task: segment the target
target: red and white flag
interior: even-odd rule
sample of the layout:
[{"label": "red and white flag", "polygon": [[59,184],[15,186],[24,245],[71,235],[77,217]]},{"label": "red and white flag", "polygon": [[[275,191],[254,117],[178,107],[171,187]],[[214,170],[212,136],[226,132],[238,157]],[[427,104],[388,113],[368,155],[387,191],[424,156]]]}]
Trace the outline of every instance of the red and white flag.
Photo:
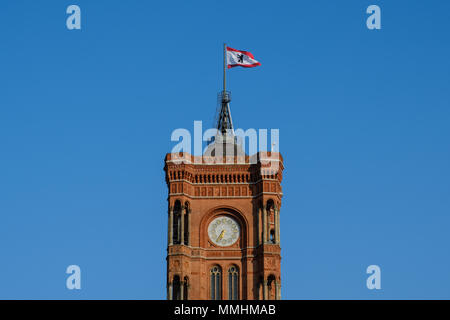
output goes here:
[{"label": "red and white flag", "polygon": [[237,66],[246,67],[255,67],[261,65],[258,61],[254,59],[254,57],[250,52],[244,51],[239,50],[228,47],[226,48],[227,52],[227,64],[228,68],[237,67]]}]

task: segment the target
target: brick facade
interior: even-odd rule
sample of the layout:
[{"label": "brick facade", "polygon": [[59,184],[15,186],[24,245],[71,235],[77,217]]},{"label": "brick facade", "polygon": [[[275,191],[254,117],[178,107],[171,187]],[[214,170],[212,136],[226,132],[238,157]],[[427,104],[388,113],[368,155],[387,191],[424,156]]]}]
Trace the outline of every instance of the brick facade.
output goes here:
[{"label": "brick facade", "polygon": [[[248,156],[223,159],[224,164],[215,163],[206,157],[195,157],[188,154],[167,154],[165,160],[166,181],[168,186],[168,223],[167,274],[167,299],[211,300],[211,269],[217,265],[221,269],[220,299],[229,300],[229,282],[228,272],[233,265],[238,271],[238,299],[280,299],[281,295],[280,262],[281,262],[279,220],[282,192],[281,186],[283,163],[280,153],[260,152],[252,162]],[[209,223],[217,216],[227,216],[233,218],[240,226],[239,238],[234,244],[225,247],[217,246],[210,240],[207,232]]]}]

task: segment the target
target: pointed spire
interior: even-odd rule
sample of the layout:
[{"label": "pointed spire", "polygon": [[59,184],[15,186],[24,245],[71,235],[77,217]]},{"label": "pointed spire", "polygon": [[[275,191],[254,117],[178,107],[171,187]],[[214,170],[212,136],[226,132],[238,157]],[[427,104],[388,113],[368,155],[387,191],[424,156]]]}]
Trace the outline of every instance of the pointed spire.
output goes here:
[{"label": "pointed spire", "polygon": [[213,157],[217,156],[221,158],[223,156],[239,156],[246,155],[240,143],[239,145],[235,135],[231,116],[229,104],[231,100],[231,93],[227,91],[223,91],[219,93],[219,101],[220,105],[216,112],[217,118],[217,125],[216,123],[217,133],[210,141],[204,155]]}]

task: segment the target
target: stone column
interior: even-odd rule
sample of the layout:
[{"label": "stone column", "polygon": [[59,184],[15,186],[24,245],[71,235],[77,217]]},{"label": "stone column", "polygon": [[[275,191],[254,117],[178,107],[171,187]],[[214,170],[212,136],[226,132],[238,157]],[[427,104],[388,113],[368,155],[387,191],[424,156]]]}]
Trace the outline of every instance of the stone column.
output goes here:
[{"label": "stone column", "polygon": [[267,221],[267,215],[266,206],[263,206],[262,210],[263,216],[263,242],[264,244],[267,243]]},{"label": "stone column", "polygon": [[186,211],[185,207],[182,207],[181,212],[181,223],[180,221],[181,227],[180,244],[183,245],[184,245],[184,219],[185,211]]},{"label": "stone column", "polygon": [[281,300],[281,285],[280,281],[277,281],[276,287],[277,291],[276,298],[277,300]]},{"label": "stone column", "polygon": [[278,230],[277,232],[278,228],[277,215],[277,208],[275,205],[273,210],[274,212],[274,236],[275,240],[274,243],[277,244],[278,242]]},{"label": "stone column", "polygon": [[276,228],[277,232],[277,242],[280,246],[280,211],[278,207],[277,212],[277,230]]},{"label": "stone column", "polygon": [[169,213],[168,230],[168,244],[170,247],[173,243],[173,209],[171,206],[169,209]]},{"label": "stone column", "polygon": [[268,300],[268,289],[267,280],[264,279],[263,282],[263,300]]},{"label": "stone column", "polygon": [[261,237],[260,226],[260,222],[261,208],[258,207],[256,210],[256,233],[257,233],[256,237],[257,245],[260,245],[261,243]]},{"label": "stone column", "polygon": [[280,233],[279,229],[280,221],[279,217],[280,212],[279,212],[277,207],[276,206],[273,210],[274,215],[273,219],[275,224],[274,228],[275,230],[275,243],[278,244],[280,243],[279,238],[280,240]]},{"label": "stone column", "polygon": [[278,289],[279,291],[278,285],[278,281],[276,280],[274,280],[275,291],[275,295],[274,300],[278,300]]},{"label": "stone column", "polygon": [[173,300],[173,284],[170,282],[169,281],[168,288],[168,300]]},{"label": "stone column", "polygon": [[187,215],[186,217],[187,221],[187,237],[186,241],[187,245],[190,245],[191,243],[190,238],[191,240],[191,209],[190,209],[186,211]]},{"label": "stone column", "polygon": [[184,300],[184,281],[180,281],[180,300]]}]

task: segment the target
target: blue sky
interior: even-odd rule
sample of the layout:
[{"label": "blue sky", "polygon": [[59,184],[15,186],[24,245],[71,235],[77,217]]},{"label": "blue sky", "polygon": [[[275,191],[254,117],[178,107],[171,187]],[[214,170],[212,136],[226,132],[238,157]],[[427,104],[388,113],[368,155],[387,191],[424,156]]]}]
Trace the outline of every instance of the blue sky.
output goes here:
[{"label": "blue sky", "polygon": [[[282,297],[288,299],[450,299],[450,149],[450,82],[449,1],[441,1],[235,1],[46,1],[1,1],[0,6],[0,299],[165,299],[167,191],[163,171],[164,156],[174,145],[169,136],[176,127],[192,130],[194,119],[212,124],[222,77],[222,43],[253,53],[263,66],[251,69],[234,68],[227,73],[233,97],[231,108],[235,127],[280,129],[280,149],[285,161],[281,215],[282,269]],[[82,290],[67,291],[65,268],[74,263],[82,269]],[[72,3],[82,7],[82,30],[69,31],[66,27],[66,9]],[[365,10],[371,3],[381,6],[382,30],[368,31]],[[372,264],[381,266],[381,290],[367,290],[365,269]]]}]

